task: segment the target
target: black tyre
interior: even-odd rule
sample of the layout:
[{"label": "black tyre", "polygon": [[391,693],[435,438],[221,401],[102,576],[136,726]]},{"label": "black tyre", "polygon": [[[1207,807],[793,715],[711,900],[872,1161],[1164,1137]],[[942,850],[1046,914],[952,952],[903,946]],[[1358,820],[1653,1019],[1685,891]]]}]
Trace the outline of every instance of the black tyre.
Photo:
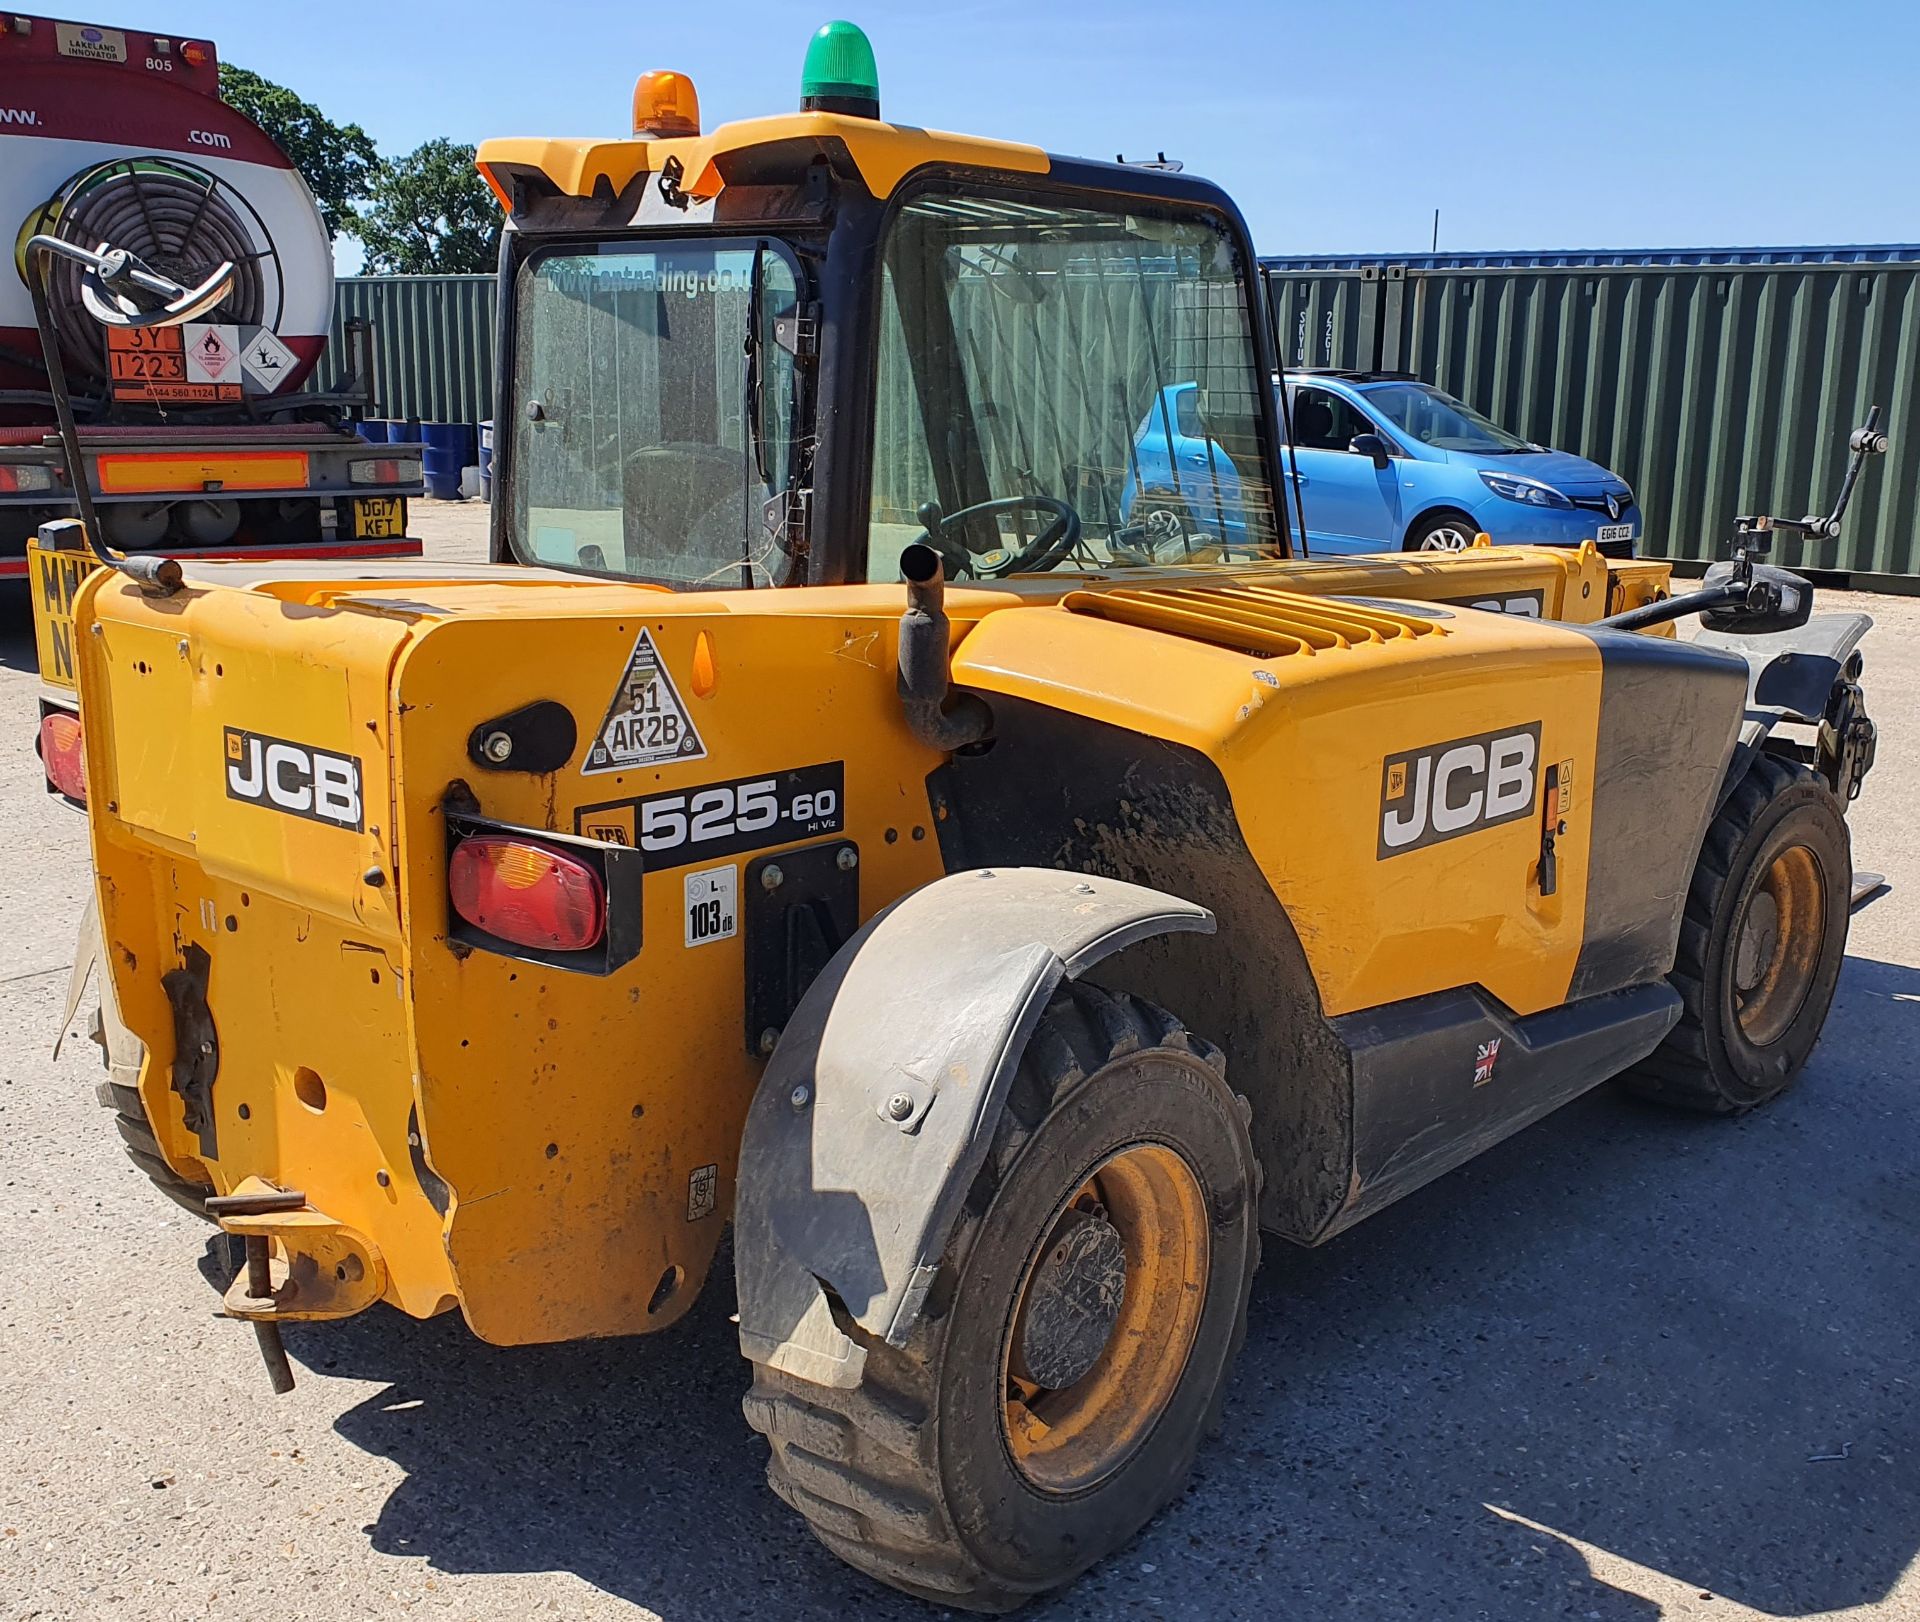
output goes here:
[{"label": "black tyre", "polygon": [[1770,1100],[1792,1083],[1819,1038],[1833,998],[1845,950],[1851,887],[1850,838],[1840,805],[1823,779],[1801,763],[1763,752],[1710,826],[1690,887],[1672,981],[1683,997],[1684,1013],[1661,1047],[1625,1076],[1633,1091],[1663,1103],[1717,1113],[1739,1112]]},{"label": "black tyre", "polygon": [[924,1315],[903,1349],[853,1331],[867,1351],[863,1383],[853,1391],[830,1390],[757,1366],[745,1414],[772,1444],[768,1481],[836,1555],[885,1583],[944,1605],[1001,1612],[1069,1580],[1127,1541],[1184,1486],[1244,1333],[1247,1295],[1258,1258],[1257,1176],[1242,1103],[1225,1087],[1220,1054],[1149,1003],[1076,984],[1058,993],[1030,1042],[990,1154],[957,1223]]},{"label": "black tyre", "polygon": [[1458,552],[1470,547],[1479,531],[1477,523],[1464,513],[1450,510],[1440,510],[1423,516],[1410,528],[1405,541],[1405,550],[1412,552]]},{"label": "black tyre", "polygon": [[105,998],[96,1008],[88,1034],[100,1048],[109,1079],[98,1084],[96,1091],[97,1102],[114,1113],[115,1124],[129,1158],[164,1195],[208,1222],[204,1201],[214,1191],[210,1186],[183,1178],[166,1162],[140,1099],[137,1084],[143,1049],[138,1039],[121,1022]]}]

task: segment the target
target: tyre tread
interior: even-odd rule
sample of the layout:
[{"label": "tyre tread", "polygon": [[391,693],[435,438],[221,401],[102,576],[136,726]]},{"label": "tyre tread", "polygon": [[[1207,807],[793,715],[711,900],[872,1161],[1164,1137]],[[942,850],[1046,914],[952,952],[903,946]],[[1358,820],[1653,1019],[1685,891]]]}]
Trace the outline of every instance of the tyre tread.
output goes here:
[{"label": "tyre tread", "polygon": [[1629,1091],[1662,1104],[1709,1114],[1734,1114],[1762,1100],[1740,1098],[1717,1075],[1707,1022],[1709,967],[1714,925],[1726,888],[1733,883],[1740,849],[1769,807],[1785,794],[1805,786],[1825,787],[1824,780],[1804,764],[1779,753],[1758,752],[1708,828],[1690,883],[1678,937],[1675,964],[1668,977],[1683,1001],[1681,1017],[1657,1049],[1623,1074],[1621,1080]]},{"label": "tyre tread", "polygon": [[[1013,1609],[1040,1590],[1011,1584],[972,1557],[942,1497],[933,1414],[936,1379],[934,1334],[942,1292],[937,1285],[905,1348],[891,1347],[836,1311],[841,1328],[867,1351],[862,1381],[854,1390],[826,1389],[757,1363],[743,1408],[747,1421],[769,1441],[768,1480],[776,1494],[805,1518],[817,1539],[846,1563],[895,1588],[944,1605],[991,1613]],[[947,1256],[964,1259],[983,1222],[990,1199],[1040,1122],[1089,1077],[1116,1059],[1148,1049],[1167,1048],[1196,1058],[1223,1076],[1225,1059],[1213,1044],[1192,1035],[1172,1016],[1138,999],[1074,981],[1057,995],[1030,1041],[984,1167],[959,1216]],[[1181,1460],[1182,1480],[1204,1437],[1214,1431],[1227,1382],[1223,1379]],[[1245,1311],[1236,1320],[1228,1367],[1245,1340]]]}]

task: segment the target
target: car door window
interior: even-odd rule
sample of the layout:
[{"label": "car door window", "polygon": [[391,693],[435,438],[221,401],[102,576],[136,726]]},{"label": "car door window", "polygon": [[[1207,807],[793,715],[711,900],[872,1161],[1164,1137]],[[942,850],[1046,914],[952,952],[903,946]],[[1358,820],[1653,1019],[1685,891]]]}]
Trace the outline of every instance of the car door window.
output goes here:
[{"label": "car door window", "polygon": [[1347,451],[1353,436],[1376,431],[1372,422],[1346,399],[1327,390],[1313,387],[1301,387],[1295,393],[1293,415],[1294,442],[1299,449]]}]

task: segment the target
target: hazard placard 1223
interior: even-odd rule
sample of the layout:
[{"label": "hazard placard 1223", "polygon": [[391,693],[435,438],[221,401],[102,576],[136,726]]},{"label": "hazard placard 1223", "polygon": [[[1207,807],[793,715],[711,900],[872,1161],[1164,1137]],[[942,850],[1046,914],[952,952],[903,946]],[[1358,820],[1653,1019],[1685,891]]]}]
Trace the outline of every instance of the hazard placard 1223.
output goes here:
[{"label": "hazard placard 1223", "polygon": [[116,400],[173,403],[207,403],[240,400],[242,392],[236,375],[226,383],[190,378],[180,327],[126,328],[106,328],[111,390]]}]

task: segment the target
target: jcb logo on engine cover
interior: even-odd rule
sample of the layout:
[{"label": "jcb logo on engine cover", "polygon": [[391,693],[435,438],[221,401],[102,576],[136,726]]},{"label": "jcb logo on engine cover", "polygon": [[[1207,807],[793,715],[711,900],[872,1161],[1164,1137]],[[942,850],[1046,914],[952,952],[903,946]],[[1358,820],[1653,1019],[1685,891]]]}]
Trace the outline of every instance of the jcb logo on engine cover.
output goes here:
[{"label": "jcb logo on engine cover", "polygon": [[1389,756],[1383,763],[1382,808],[1378,855],[1382,859],[1530,815],[1535,809],[1540,723],[1526,725],[1449,741]]},{"label": "jcb logo on engine cover", "polygon": [[360,759],[236,728],[224,728],[226,788],[229,797],[334,826],[360,831],[363,826],[362,771]]}]

